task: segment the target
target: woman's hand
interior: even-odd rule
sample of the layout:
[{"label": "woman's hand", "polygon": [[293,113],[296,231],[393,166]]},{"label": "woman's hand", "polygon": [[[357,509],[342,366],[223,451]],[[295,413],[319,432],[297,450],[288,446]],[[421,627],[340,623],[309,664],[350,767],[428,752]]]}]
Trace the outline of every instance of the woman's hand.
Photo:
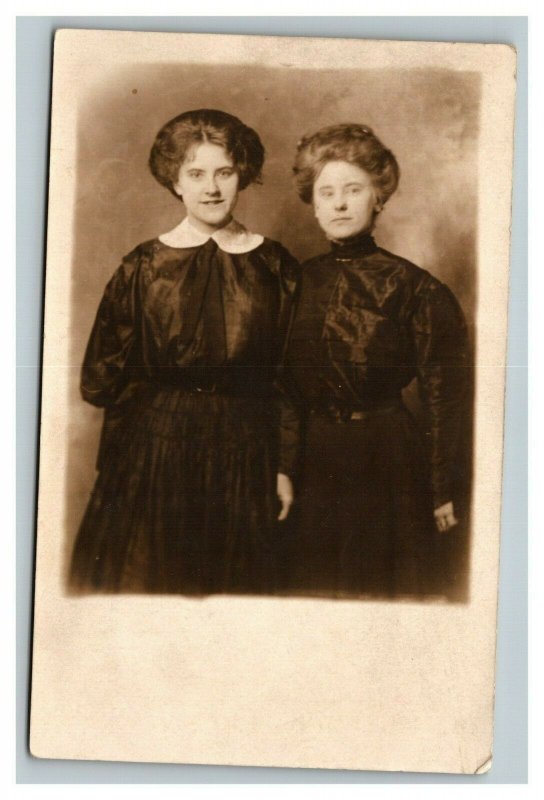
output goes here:
[{"label": "woman's hand", "polygon": [[440,532],[446,532],[459,523],[455,516],[453,504],[451,501],[446,503],[434,510],[434,515],[437,528]]},{"label": "woman's hand", "polygon": [[294,493],[292,481],[288,476],[282,473],[277,473],[277,495],[282,507],[277,520],[282,521],[287,518],[289,511],[294,499]]}]

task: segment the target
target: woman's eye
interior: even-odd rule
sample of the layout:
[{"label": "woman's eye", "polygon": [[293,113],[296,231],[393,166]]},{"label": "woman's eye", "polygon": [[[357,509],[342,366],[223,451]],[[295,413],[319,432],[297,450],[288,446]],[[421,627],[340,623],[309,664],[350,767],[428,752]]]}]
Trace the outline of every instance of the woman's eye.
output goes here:
[{"label": "woman's eye", "polygon": [[350,187],[349,191],[350,191],[351,194],[359,194],[361,191],[361,187],[353,186],[355,187]]},{"label": "woman's eye", "polygon": [[227,178],[232,176],[234,170],[228,169],[225,170],[221,170],[220,174],[218,175],[222,178]]},{"label": "woman's eye", "polygon": [[192,170],[188,172],[189,177],[195,179],[201,178],[203,174],[201,171],[193,170]]}]

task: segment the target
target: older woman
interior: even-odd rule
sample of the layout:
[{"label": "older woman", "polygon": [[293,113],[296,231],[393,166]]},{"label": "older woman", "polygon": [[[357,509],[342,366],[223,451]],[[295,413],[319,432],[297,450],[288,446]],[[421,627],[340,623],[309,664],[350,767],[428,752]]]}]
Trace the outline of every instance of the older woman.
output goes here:
[{"label": "older woman", "polygon": [[201,593],[273,591],[278,580],[273,567],[276,517],[286,518],[292,498],[291,478],[295,420],[278,399],[274,387],[276,368],[283,349],[297,274],[297,263],[281,245],[249,231],[232,217],[240,191],[259,179],[265,152],[257,133],[236,118],[218,110],[202,109],[181,114],[160,129],[149,156],[152,175],[185,205],[186,216],[176,228],[136,247],[125,259],[105,288],[85,356],[80,389],[85,400],[106,410],[99,460],[99,474],[75,543],[70,572],[70,586],[82,590]]},{"label": "older woman", "polygon": [[[300,141],[294,169],[299,196],[314,207],[316,219],[330,242],[330,251],[304,264],[300,300],[291,332],[287,360],[297,396],[307,412],[304,470],[298,508],[300,547],[296,587],[319,592],[396,595],[440,591],[440,578],[433,582],[433,555],[436,536],[458,524],[454,502],[454,477],[466,383],[466,332],[462,311],[449,289],[426,271],[378,246],[371,235],[376,218],[398,185],[399,170],[395,157],[365,125],[343,124],[322,129]],[[416,377],[429,424],[427,442],[402,401],[401,391]]]}]

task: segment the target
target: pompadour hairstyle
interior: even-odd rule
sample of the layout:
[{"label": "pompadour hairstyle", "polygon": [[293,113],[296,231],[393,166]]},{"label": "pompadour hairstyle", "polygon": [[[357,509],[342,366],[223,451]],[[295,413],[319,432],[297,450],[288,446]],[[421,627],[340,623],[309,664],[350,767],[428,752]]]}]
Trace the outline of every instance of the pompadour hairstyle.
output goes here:
[{"label": "pompadour hairstyle", "polygon": [[381,204],[385,203],[397,188],[400,174],[399,166],[393,153],[383,145],[368,126],[354,123],[344,123],[325,127],[312,134],[305,136],[299,141],[293,169],[297,191],[301,199],[307,203],[311,203],[314,183],[326,163],[333,161],[344,161],[359,167],[369,174]]},{"label": "pompadour hairstyle", "polygon": [[234,116],[222,111],[213,109],[199,109],[182,113],[165,124],[158,132],[150,152],[149,165],[151,172],[158,182],[167,188],[177,197],[174,186],[178,179],[180,168],[192,146],[196,144],[207,142],[221,146],[232,158],[239,177],[239,190],[243,189],[253,182],[260,182],[265,150],[257,133]]}]

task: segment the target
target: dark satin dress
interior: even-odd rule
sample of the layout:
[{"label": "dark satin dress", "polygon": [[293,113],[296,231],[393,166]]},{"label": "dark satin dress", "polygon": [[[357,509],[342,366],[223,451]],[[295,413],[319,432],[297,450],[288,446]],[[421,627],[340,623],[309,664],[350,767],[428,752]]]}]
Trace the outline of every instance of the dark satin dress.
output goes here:
[{"label": "dark satin dress", "polygon": [[241,254],[227,254],[211,239],[200,247],[174,248],[155,240],[142,244],[126,257],[105,290],[85,355],[81,387],[84,400],[106,409],[98,463],[99,474],[75,543],[70,572],[70,587],[80,590],[200,593],[227,592],[267,592],[276,589],[274,538],[278,511],[276,471],[291,473],[296,445],[295,417],[277,395],[274,382],[289,319],[297,275],[297,263],[280,244],[267,239],[254,250]]},{"label": "dark satin dress", "polygon": [[[467,338],[464,317],[452,293],[429,273],[378,247],[368,233],[307,262],[303,267],[300,298],[286,359],[295,394],[306,412],[305,451],[298,502],[298,546],[292,587],[311,592],[385,595],[434,593],[441,590],[433,509],[455,498],[454,478],[461,421],[465,404],[467,380]],[[401,391],[416,377],[427,423],[424,433],[402,402]]]}]

